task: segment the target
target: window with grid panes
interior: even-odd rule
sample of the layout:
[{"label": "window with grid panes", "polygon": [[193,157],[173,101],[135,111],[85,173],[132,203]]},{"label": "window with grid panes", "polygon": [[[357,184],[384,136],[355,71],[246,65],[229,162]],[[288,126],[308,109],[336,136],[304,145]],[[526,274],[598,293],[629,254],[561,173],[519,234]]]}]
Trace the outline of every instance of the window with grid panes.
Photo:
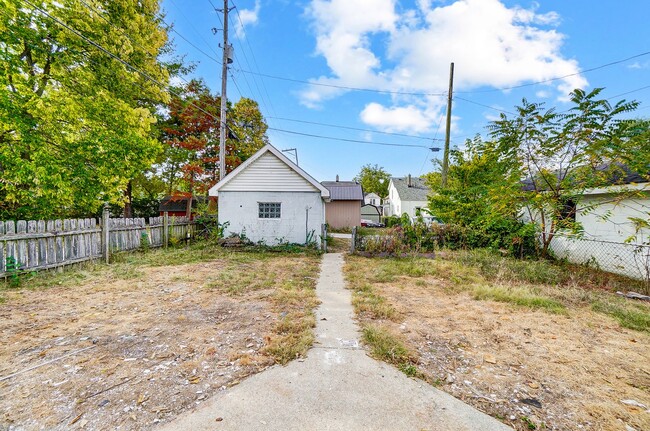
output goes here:
[{"label": "window with grid panes", "polygon": [[259,218],[281,218],[281,203],[277,203],[259,202]]}]

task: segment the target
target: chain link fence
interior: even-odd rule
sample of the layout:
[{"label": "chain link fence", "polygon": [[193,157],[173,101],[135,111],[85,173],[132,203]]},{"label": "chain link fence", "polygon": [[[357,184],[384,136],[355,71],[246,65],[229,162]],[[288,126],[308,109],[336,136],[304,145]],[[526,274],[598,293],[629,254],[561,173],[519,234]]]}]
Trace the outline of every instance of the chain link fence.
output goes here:
[{"label": "chain link fence", "polygon": [[555,234],[550,244],[550,249],[556,258],[565,259],[570,262],[594,267],[602,270],[627,276],[632,278],[650,281],[650,246],[642,244],[623,243],[573,236]]}]

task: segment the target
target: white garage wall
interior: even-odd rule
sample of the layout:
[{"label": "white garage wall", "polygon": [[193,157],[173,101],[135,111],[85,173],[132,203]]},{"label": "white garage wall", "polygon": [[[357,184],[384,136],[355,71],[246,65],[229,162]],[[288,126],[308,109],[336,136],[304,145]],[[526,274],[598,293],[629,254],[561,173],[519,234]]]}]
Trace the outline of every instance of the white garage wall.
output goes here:
[{"label": "white garage wall", "polygon": [[[283,242],[305,244],[308,232],[313,231],[313,239],[320,244],[321,232],[321,227],[325,222],[324,204],[319,192],[265,192],[261,191],[249,192],[220,190],[219,195],[219,223],[230,222],[225,231],[225,235],[245,233],[246,237],[255,242],[263,242],[269,245],[276,245]],[[258,202],[281,202],[281,219],[259,219]]]}]

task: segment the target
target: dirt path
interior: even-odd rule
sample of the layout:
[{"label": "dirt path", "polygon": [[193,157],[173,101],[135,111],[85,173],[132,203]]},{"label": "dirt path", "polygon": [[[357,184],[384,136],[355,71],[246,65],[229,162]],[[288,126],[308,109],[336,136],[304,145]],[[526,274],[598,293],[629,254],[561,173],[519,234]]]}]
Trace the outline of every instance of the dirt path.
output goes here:
[{"label": "dirt path", "polygon": [[[7,300],[0,307],[0,429],[33,430],[101,430],[112,429],[133,430],[150,429],[202,403],[208,398],[272,364],[275,359],[266,351],[285,315],[292,315],[295,306],[303,314],[312,308],[298,296],[304,286],[313,293],[313,274],[317,267],[317,257],[238,254],[223,253],[223,257],[203,262],[151,267],[138,262],[131,266],[120,264],[86,270],[71,270],[61,275],[61,283],[53,286],[4,291]],[[284,305],[278,295],[286,291],[294,305]]]}]

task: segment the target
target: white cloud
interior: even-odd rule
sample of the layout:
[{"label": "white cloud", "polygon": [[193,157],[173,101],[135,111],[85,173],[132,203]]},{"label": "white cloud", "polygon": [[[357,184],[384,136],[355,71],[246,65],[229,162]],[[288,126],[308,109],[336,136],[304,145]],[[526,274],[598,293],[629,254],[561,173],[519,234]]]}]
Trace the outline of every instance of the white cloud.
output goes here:
[{"label": "white cloud", "polygon": [[361,119],[365,123],[387,131],[404,131],[409,130],[418,133],[429,131],[432,120],[424,111],[412,105],[401,107],[393,107],[387,108],[377,103],[369,103],[360,114]]},{"label": "white cloud", "polygon": [[259,17],[260,8],[261,8],[260,0],[256,0],[255,3],[254,9],[242,9],[238,11],[240,19],[235,20],[235,30],[238,38],[243,38],[245,34],[245,26],[253,26],[257,24]]},{"label": "white cloud", "polygon": [[637,61],[627,66],[628,69],[636,69],[634,70],[642,69],[646,69],[650,68],[650,62],[647,62],[641,63]]},{"label": "white cloud", "polygon": [[[565,97],[572,89],[586,87],[587,81],[580,75],[577,61],[565,58],[560,52],[565,37],[554,28],[561,19],[556,12],[538,13],[536,5],[529,9],[518,7],[507,8],[500,0],[458,0],[446,6],[432,0],[417,0],[415,10],[398,7],[398,0],[312,0],[307,12],[312,21],[316,37],[316,54],[324,57],[330,69],[330,75],[314,78],[314,82],[387,91],[441,93],[446,91],[450,62],[455,62],[455,89],[464,90],[485,86],[501,88],[568,75],[574,75],[555,82],[545,90],[554,89],[556,97]],[[379,127],[403,130],[412,126],[411,131],[430,129],[435,119],[423,102],[412,97],[394,96],[391,106],[367,105],[361,116],[363,121]],[[329,99],[339,96],[344,91],[312,86],[306,89],[301,98],[303,104],[314,107]],[[404,119],[411,114],[413,119]]]}]

